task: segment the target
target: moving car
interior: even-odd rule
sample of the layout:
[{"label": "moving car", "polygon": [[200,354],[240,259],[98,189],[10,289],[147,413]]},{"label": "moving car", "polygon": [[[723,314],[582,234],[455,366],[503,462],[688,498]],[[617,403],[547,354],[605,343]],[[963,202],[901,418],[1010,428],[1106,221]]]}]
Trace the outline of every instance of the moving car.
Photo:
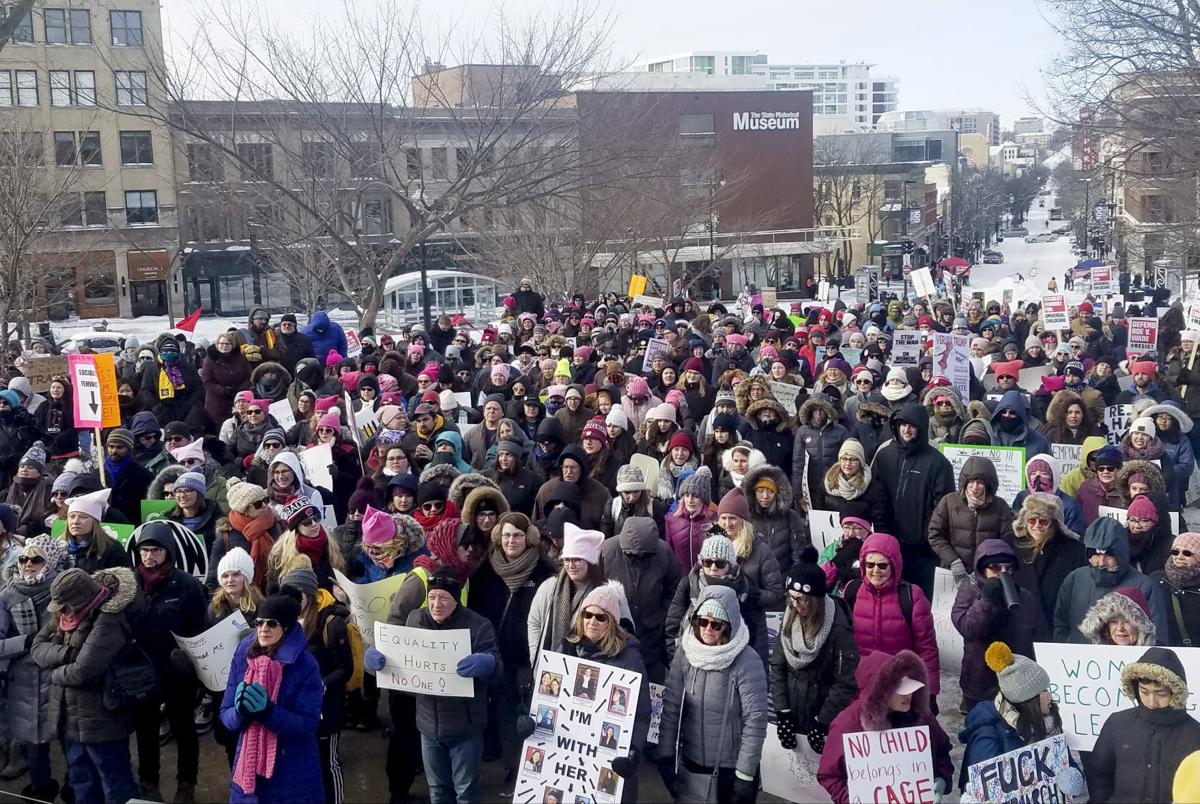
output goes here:
[{"label": "moving car", "polygon": [[982,262],[986,264],[999,264],[1004,262],[1004,256],[1002,252],[991,250],[984,250],[983,255]]},{"label": "moving car", "polygon": [[1046,243],[1053,242],[1058,239],[1058,235],[1050,232],[1046,232],[1025,237],[1024,240],[1027,243]]}]

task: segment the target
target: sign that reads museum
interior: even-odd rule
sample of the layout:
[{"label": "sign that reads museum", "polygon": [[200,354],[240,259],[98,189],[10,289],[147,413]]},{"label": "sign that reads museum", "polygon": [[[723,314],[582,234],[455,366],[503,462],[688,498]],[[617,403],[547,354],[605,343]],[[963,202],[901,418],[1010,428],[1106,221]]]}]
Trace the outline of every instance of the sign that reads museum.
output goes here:
[{"label": "sign that reads museum", "polygon": [[733,112],[733,131],[741,131],[800,130],[801,126],[800,112],[775,111],[773,112]]}]

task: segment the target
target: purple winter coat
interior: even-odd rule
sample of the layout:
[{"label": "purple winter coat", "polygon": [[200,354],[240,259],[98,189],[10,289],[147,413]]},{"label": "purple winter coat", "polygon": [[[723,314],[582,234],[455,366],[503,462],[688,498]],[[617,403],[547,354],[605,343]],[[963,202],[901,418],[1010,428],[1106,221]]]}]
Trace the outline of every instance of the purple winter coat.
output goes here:
[{"label": "purple winter coat", "polygon": [[664,538],[673,551],[681,566],[690,568],[696,564],[701,546],[711,526],[717,519],[717,511],[711,504],[705,507],[694,517],[689,517],[680,502],[674,511],[664,516]]},{"label": "purple winter coat", "polygon": [[1106,492],[1101,485],[1098,477],[1092,476],[1083,483],[1076,494],[1076,498],[1081,507],[1084,527],[1089,526],[1099,518],[1099,506],[1108,506],[1121,508],[1125,507],[1115,482],[1112,490]]}]

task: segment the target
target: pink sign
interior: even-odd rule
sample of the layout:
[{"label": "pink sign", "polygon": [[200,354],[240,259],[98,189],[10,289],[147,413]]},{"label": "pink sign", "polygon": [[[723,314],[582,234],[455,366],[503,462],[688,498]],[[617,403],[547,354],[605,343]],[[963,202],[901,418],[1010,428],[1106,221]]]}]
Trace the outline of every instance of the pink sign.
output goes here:
[{"label": "pink sign", "polygon": [[72,354],[67,356],[73,390],[74,426],[83,429],[100,429],[103,423],[101,386],[93,355]]}]

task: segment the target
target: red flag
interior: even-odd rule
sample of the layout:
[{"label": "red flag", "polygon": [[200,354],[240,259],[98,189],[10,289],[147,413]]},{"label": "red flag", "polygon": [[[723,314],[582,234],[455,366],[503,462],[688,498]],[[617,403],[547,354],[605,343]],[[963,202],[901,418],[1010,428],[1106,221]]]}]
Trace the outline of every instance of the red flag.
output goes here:
[{"label": "red flag", "polygon": [[191,333],[194,333],[194,329],[201,315],[202,308],[197,308],[194,312],[183,319],[176,325],[177,329]]}]

